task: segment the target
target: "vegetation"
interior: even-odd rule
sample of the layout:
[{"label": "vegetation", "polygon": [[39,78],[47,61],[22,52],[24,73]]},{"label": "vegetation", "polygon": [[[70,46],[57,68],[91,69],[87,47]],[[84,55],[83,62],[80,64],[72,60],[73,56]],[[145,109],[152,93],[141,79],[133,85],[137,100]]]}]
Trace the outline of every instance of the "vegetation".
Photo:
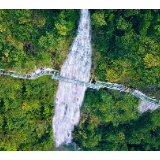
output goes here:
[{"label": "vegetation", "polygon": [[[160,29],[160,10],[121,10],[91,10],[92,34],[93,57],[93,63],[95,66],[92,71],[93,77],[96,76],[98,80],[105,81],[103,80],[124,84],[129,87],[137,88],[146,94],[155,98],[160,99],[160,92],[159,88],[160,84],[160,76],[159,72],[160,68],[160,49],[159,45],[160,37],[159,39]],[[154,89],[150,89],[149,85],[155,85]]]},{"label": "vegetation", "polygon": [[[149,96],[153,96],[157,99],[160,99],[160,49],[159,45],[160,25],[160,10],[120,10],[110,9],[108,10],[90,10],[91,17],[92,47],[92,67],[91,71],[92,77],[102,81],[109,81],[123,84],[131,88],[137,88]],[[0,10],[0,68],[4,68],[8,70],[15,70],[23,72],[33,71],[35,66],[47,66],[59,70],[67,56],[70,46],[76,34],[79,18],[79,10]],[[160,150],[160,108],[153,112],[149,111],[143,114],[139,113],[138,108],[139,100],[131,95],[106,89],[96,90],[88,89],[81,110],[81,116],[80,123],[75,129],[73,133],[74,140],[82,150]],[[52,119],[54,112],[54,96],[56,92],[58,83],[52,80],[50,76],[44,76],[34,80],[25,80],[15,79],[5,76],[0,76],[0,150],[54,150],[52,126]]]},{"label": "vegetation", "polygon": [[73,133],[74,140],[82,150],[87,151],[132,151],[160,151],[160,142],[159,138],[160,130],[160,108],[151,113],[150,111],[142,114],[138,112],[137,106],[139,101],[131,95],[125,94],[110,90],[102,90],[98,91],[89,89],[86,93],[86,95],[81,112],[81,116],[80,123],[75,129]]},{"label": "vegetation", "polygon": [[[79,10],[0,10],[0,68],[3,68],[7,70],[14,70],[24,72],[33,71],[35,66],[46,67],[52,67],[58,70],[60,69],[68,53],[70,45],[75,36],[79,18]],[[57,82],[52,80],[50,76],[44,76],[34,80],[20,80],[5,76],[0,76],[0,150],[54,150],[52,124],[52,120],[54,113],[54,98],[57,88]]]},{"label": "vegetation", "polygon": [[19,70],[23,72],[29,71],[33,71],[35,66],[45,66],[49,67],[51,66],[56,69],[60,69],[60,68],[64,61],[68,53],[69,47],[76,33],[76,29],[78,24],[79,16],[79,10],[0,10],[0,22],[1,20],[0,29],[1,34],[0,37],[0,64],[1,68],[13,69],[14,70]]},{"label": "vegetation", "polygon": [[52,80],[50,76],[41,77],[37,79],[32,81],[15,79],[5,76],[1,76],[0,79],[0,150],[30,150],[53,150],[54,148],[53,142],[52,123],[52,119],[54,112],[53,108],[54,106],[54,96],[56,92],[57,86],[57,82]]}]

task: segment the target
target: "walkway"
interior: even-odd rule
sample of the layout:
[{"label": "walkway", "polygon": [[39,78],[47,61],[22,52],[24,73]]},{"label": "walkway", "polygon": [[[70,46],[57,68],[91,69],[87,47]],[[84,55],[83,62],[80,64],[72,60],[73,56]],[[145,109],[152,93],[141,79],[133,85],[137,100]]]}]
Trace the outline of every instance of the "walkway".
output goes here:
[{"label": "walkway", "polygon": [[62,78],[59,74],[59,71],[55,70],[51,68],[39,68],[33,72],[29,74],[23,74],[23,75],[14,71],[5,71],[5,69],[0,69],[0,74],[2,75],[6,75],[11,76],[15,78],[28,79],[35,79],[44,75],[51,75],[53,79],[61,81],[64,81],[69,83],[73,83],[84,86],[90,88],[99,90],[101,88],[105,88],[112,89],[116,90],[120,92],[125,92],[130,93],[136,97],[142,100],[147,101],[147,102],[156,104],[160,105],[160,101],[157,100],[146,96],[146,95],[136,89],[137,90],[134,90],[127,88],[124,86],[123,85],[109,82],[106,82],[96,81],[96,83],[87,82],[71,79],[63,77]]}]

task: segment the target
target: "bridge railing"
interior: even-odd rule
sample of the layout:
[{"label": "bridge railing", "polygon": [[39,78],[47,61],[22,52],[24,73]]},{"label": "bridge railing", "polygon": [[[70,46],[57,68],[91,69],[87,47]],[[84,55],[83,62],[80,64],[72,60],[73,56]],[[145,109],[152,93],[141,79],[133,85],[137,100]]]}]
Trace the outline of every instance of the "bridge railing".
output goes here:
[{"label": "bridge railing", "polygon": [[[14,71],[5,71],[4,69],[0,69],[0,74],[7,75],[11,76],[15,78],[30,79],[35,79],[41,76],[46,75],[52,75],[52,79],[55,79],[61,81],[65,81],[65,82],[77,84],[83,86],[90,88],[97,89],[99,90],[101,88],[107,88],[117,90],[121,92],[128,92],[135,96],[136,97],[141,99],[142,100],[149,101],[147,102],[154,103],[160,105],[160,102],[158,100],[148,97],[144,94],[139,91],[129,89],[124,86],[123,85],[109,82],[104,82],[98,81],[97,80],[95,84],[93,83],[81,81],[68,78],[64,77],[61,77],[58,73],[60,72],[56,70],[51,70],[46,69],[33,72],[30,74],[23,74],[17,73]],[[128,90],[130,91],[127,91]]]},{"label": "bridge railing", "polygon": [[7,71],[7,73],[4,69],[0,69],[0,74],[11,76],[15,78],[30,79],[35,79],[41,76],[46,75],[52,75],[53,76],[58,74],[58,71],[56,70],[43,70],[40,72],[36,73],[36,72],[29,74],[23,74],[17,73],[14,71]]},{"label": "bridge railing", "polygon": [[136,97],[142,100],[149,101],[147,102],[154,103],[160,105],[160,102],[158,100],[150,98],[151,97],[148,97],[144,94],[140,93],[136,91],[135,90],[132,94]]},{"label": "bridge railing", "polygon": [[128,92],[129,92],[129,88],[127,88],[124,86],[120,84],[113,83],[109,82],[106,82],[96,81],[96,85],[100,88],[107,88],[117,90],[121,92],[121,91]]}]

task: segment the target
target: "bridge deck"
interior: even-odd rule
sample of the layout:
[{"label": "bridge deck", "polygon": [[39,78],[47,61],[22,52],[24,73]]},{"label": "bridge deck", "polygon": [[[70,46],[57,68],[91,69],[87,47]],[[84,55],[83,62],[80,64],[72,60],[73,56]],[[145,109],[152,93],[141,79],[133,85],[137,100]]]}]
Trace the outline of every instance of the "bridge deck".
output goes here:
[{"label": "bridge deck", "polygon": [[81,81],[68,78],[62,77],[59,74],[58,76],[59,71],[51,69],[39,70],[41,72],[32,72],[32,74],[22,74],[24,75],[18,74],[14,71],[5,72],[5,70],[4,69],[0,69],[0,74],[5,75],[11,76],[15,78],[28,79],[35,79],[41,76],[46,75],[51,75],[53,79],[61,81],[65,81],[65,82],[77,84],[83,86],[90,88],[97,89],[104,88],[113,89],[122,92],[128,92],[135,96],[136,97],[142,100],[147,101],[151,103],[157,104],[160,105],[160,101],[151,98],[146,96],[146,95],[141,92],[136,90],[132,90],[120,84],[113,83],[109,82],[106,82],[96,81],[96,83],[93,83]]}]

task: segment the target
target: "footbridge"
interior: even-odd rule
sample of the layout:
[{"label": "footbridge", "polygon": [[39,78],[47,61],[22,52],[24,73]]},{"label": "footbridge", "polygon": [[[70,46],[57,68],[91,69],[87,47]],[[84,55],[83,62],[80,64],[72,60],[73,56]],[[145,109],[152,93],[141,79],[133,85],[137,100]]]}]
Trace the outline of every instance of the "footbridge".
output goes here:
[{"label": "footbridge", "polygon": [[53,79],[70,83],[72,83],[90,88],[99,90],[101,88],[106,88],[116,90],[120,92],[124,92],[129,93],[142,100],[159,105],[160,105],[160,101],[157,100],[146,96],[146,95],[136,89],[137,90],[130,89],[124,86],[124,85],[108,82],[95,81],[97,82],[95,83],[91,83],[91,81],[89,82],[81,81],[68,78],[60,76],[58,71],[51,68],[40,68],[34,71],[29,74],[22,74],[18,73],[15,71],[7,71],[4,69],[0,69],[0,75],[5,75],[10,76],[15,78],[28,79],[35,79],[42,76],[47,75],[51,75]]}]

